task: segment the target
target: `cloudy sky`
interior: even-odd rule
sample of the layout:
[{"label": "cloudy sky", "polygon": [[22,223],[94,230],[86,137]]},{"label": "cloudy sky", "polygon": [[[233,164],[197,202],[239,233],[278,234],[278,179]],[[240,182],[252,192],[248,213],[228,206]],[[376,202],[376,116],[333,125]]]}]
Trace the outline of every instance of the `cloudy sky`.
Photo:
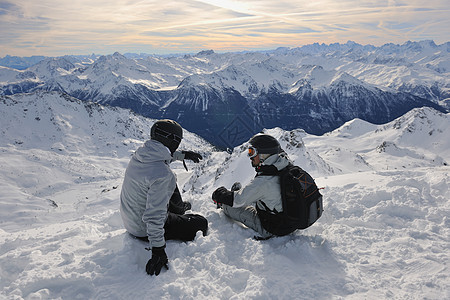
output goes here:
[{"label": "cloudy sky", "polygon": [[224,0],[19,0],[0,0],[0,57],[7,55],[29,56],[34,55],[58,56],[68,54],[111,54],[115,52],[153,53],[158,54],[196,52],[207,49],[213,49],[218,52],[229,51],[272,49],[282,46],[295,47],[316,42],[327,44],[337,42],[344,43],[349,40],[364,44],[381,45],[387,43],[402,44],[406,41],[433,40],[439,45],[450,40],[450,0],[248,0],[244,1]]}]

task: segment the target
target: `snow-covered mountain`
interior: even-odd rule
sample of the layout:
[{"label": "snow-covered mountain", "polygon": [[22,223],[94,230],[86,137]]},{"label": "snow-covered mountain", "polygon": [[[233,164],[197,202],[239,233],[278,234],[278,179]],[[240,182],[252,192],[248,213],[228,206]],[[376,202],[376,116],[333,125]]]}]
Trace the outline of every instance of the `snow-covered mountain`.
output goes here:
[{"label": "snow-covered mountain", "polygon": [[0,66],[17,69],[18,70],[23,70],[28,68],[46,58],[43,56],[22,57],[6,55],[4,58],[0,58]]},{"label": "snow-covered mountain", "polygon": [[[412,110],[403,116],[383,125],[375,125],[359,119],[355,119],[346,123],[339,128],[322,136],[309,136],[305,138],[305,142],[316,151],[332,166],[337,170],[345,172],[345,168],[349,165],[349,160],[360,163],[360,168],[355,168],[359,165],[354,163],[350,171],[407,169],[421,167],[447,166],[450,161],[449,122],[449,114],[443,114],[433,109],[424,107]],[[325,145],[324,140],[330,141],[333,146]],[[313,147],[316,143],[323,145],[317,148]]]},{"label": "snow-covered mountain", "polygon": [[448,215],[450,210],[449,173],[450,148],[449,115],[427,108],[416,109],[389,123],[378,126],[356,118],[324,136],[311,135],[300,129],[290,131],[274,128],[264,130],[277,138],[291,159],[314,176],[324,196],[324,214],[311,228],[286,236],[263,241],[254,241],[252,231],[229,220],[211,201],[212,191],[222,185],[229,187],[236,181],[246,184],[255,174],[246,155],[246,143],[235,147],[232,153],[219,151],[196,135],[186,131],[180,148],[200,152],[205,157],[200,164],[188,163],[189,172],[185,171],[181,163],[171,163],[185,200],[192,202],[192,211],[203,215],[209,220],[209,234],[204,238],[200,233],[192,243],[169,241],[166,248],[170,268],[157,277],[150,277],[144,271],[149,255],[146,244],[130,238],[124,230],[118,209],[122,179],[131,153],[147,139],[153,121],[126,110],[82,101],[58,92],[38,92],[34,93],[0,97],[0,299],[107,299],[151,298],[252,299],[446,299],[450,289],[448,267],[450,237]]},{"label": "snow-covered mountain", "polygon": [[450,98],[450,64],[449,43],[437,45],[430,41],[408,42],[402,45],[389,44],[379,47],[361,45],[354,43],[323,45],[315,44],[293,49],[283,48],[266,52],[228,53],[219,54],[211,50],[192,55],[167,57],[123,55],[119,53],[105,56],[69,57],[47,58],[25,70],[0,67],[0,94],[7,95],[40,90],[49,91],[60,91],[78,99],[127,108],[147,117],[159,118],[166,117],[175,119],[188,129],[200,135],[215,144],[224,147],[233,147],[240,144],[262,129],[277,126],[288,130],[302,128],[309,133],[320,134],[330,131],[355,118],[379,124],[389,122],[416,107],[429,106],[444,112]]}]

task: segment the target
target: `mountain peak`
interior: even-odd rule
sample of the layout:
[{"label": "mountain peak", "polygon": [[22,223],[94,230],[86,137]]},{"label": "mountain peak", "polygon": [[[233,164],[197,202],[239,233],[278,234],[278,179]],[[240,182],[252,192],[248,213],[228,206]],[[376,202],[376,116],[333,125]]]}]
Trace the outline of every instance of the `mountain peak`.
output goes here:
[{"label": "mountain peak", "polygon": [[126,59],[126,57],[118,52],[115,52],[112,56],[112,58],[117,59],[122,59],[120,60],[125,59]]},{"label": "mountain peak", "polygon": [[338,137],[349,138],[361,136],[367,133],[375,131],[377,129],[377,125],[371,123],[360,119],[356,118],[352,120],[345,123],[340,127],[329,133],[326,134],[329,135]]},{"label": "mountain peak", "polygon": [[436,121],[440,123],[442,119],[446,119],[448,115],[429,107],[423,107],[419,108],[415,108],[405,114],[387,125],[391,124],[392,128],[401,130],[405,132],[412,132],[416,130],[428,130],[432,124]]},{"label": "mountain peak", "polygon": [[431,40],[424,40],[422,41],[417,42],[409,41],[405,42],[402,46],[404,46],[409,49],[414,50],[420,51],[426,48],[435,48],[438,46]]},{"label": "mountain peak", "polygon": [[206,56],[211,55],[215,53],[214,50],[204,50],[199,52],[194,56],[198,57],[202,56]]}]

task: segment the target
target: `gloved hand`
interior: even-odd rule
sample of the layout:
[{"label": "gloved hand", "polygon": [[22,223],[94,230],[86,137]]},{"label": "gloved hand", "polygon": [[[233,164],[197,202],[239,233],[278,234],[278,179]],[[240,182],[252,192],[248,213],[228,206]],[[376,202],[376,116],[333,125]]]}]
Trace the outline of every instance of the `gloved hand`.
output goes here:
[{"label": "gloved hand", "polygon": [[228,190],[224,187],[223,186],[218,188],[213,192],[212,196],[212,200],[217,204],[225,204],[231,206],[233,206],[234,197],[234,193],[233,192]]},{"label": "gloved hand", "polygon": [[185,155],[185,159],[191,160],[196,163],[197,163],[204,157],[198,153],[191,151],[181,151],[181,153]]},{"label": "gloved hand", "polygon": [[186,201],[187,202],[183,202],[183,207],[184,211],[187,211],[191,209],[191,207],[192,207],[190,202]]},{"label": "gloved hand", "polygon": [[231,191],[237,191],[241,189],[242,187],[240,182],[235,182],[232,186]]},{"label": "gloved hand", "polygon": [[163,266],[168,270],[168,259],[164,249],[165,249],[165,245],[161,247],[153,247],[152,250],[152,257],[148,262],[146,266],[146,270],[147,274],[152,275],[159,275],[161,270]]}]

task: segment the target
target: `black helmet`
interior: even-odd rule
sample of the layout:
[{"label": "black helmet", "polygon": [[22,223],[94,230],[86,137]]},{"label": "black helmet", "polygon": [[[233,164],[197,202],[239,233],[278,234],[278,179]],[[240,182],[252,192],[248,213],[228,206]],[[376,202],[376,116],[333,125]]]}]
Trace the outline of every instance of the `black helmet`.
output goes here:
[{"label": "black helmet", "polygon": [[150,135],[152,140],[156,140],[160,142],[168,148],[171,152],[173,154],[178,147],[181,142],[182,138],[182,127],[176,122],[172,120],[164,119],[156,122],[152,126]]},{"label": "black helmet", "polygon": [[258,154],[277,154],[281,152],[282,152],[281,146],[280,145],[278,141],[273,137],[269,135],[264,134],[260,134],[252,137],[249,142],[250,143],[252,147],[256,149]]}]

